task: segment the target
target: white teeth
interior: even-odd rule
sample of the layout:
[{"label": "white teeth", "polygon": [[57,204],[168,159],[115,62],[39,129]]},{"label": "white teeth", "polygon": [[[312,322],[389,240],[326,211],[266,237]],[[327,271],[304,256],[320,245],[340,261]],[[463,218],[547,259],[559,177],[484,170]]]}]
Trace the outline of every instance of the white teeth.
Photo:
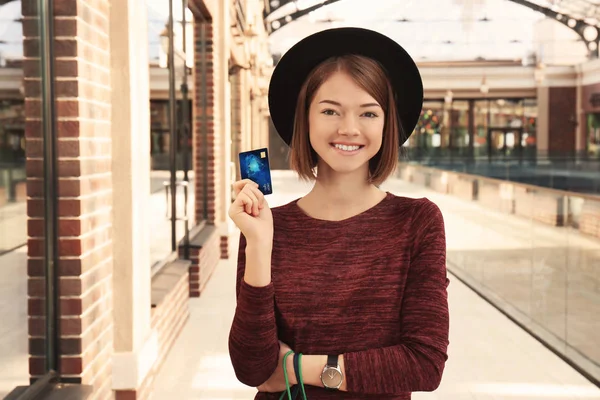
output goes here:
[{"label": "white teeth", "polygon": [[355,151],[359,149],[361,147],[359,146],[351,146],[336,144],[334,144],[335,147],[341,150],[346,151]]}]

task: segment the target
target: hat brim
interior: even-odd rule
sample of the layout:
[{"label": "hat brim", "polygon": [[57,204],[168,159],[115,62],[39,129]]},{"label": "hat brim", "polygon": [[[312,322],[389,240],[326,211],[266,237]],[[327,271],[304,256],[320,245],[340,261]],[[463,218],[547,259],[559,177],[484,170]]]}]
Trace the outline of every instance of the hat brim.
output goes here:
[{"label": "hat brim", "polygon": [[330,57],[351,54],[361,55],[372,58],[380,63],[387,73],[395,93],[397,111],[403,132],[400,142],[401,146],[414,130],[422,110],[423,100],[423,86],[421,76],[414,61],[404,48],[387,36],[371,30],[360,28],[336,28],[318,32],[301,40],[286,52],[275,67],[270,81],[268,99],[271,118],[275,128],[282,139],[290,146],[293,133],[295,111],[299,92],[309,74],[316,66]]}]

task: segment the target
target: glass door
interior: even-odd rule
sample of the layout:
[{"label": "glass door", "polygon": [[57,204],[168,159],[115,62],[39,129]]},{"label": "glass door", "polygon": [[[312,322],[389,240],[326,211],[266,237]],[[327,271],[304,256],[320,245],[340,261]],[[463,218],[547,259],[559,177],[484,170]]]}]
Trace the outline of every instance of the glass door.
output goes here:
[{"label": "glass door", "polygon": [[153,192],[152,201],[164,201],[166,209],[164,214],[155,216],[161,219],[156,221],[157,229],[152,240],[151,258],[153,275],[165,265],[178,256],[179,248],[183,247],[183,258],[189,258],[189,234],[193,217],[193,175],[190,171],[192,165],[191,126],[191,102],[189,93],[188,78],[191,73],[192,58],[187,55],[193,50],[189,47],[192,32],[190,23],[191,13],[187,6],[187,0],[168,0],[168,19],[161,37],[160,67],[168,69],[168,99],[153,100],[151,106],[151,119],[152,123],[150,135],[152,156],[152,187],[156,190],[164,190],[164,194]]},{"label": "glass door", "polygon": [[506,161],[520,158],[522,130],[521,128],[503,128],[493,127],[488,129],[488,152],[490,160],[499,160]]}]

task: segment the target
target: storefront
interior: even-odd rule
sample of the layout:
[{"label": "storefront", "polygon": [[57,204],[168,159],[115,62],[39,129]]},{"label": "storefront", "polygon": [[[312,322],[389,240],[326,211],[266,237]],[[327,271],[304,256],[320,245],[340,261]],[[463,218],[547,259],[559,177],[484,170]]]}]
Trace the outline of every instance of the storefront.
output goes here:
[{"label": "storefront", "polygon": [[583,119],[584,126],[582,127],[584,150],[585,148],[585,158],[600,160],[600,83],[584,86],[582,88],[581,109],[582,107]]},{"label": "storefront", "polygon": [[536,153],[536,135],[537,103],[535,98],[491,98],[481,99],[467,98],[453,99],[451,91],[444,99],[426,99],[417,127],[406,145],[411,160],[425,160],[468,162],[502,160],[515,160],[532,159]]}]

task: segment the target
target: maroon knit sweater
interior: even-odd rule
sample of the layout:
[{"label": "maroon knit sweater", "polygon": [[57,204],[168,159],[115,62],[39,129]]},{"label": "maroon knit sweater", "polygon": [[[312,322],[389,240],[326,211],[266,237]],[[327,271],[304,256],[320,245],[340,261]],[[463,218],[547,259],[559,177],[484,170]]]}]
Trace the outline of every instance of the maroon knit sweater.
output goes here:
[{"label": "maroon knit sweater", "polygon": [[[341,221],[324,221],[307,216],[297,205],[297,200],[283,206],[273,208],[274,234],[272,257],[272,282],[266,287],[252,287],[243,280],[245,265],[245,239],[242,234],[239,249],[237,283],[237,306],[229,337],[230,356],[237,378],[246,385],[257,387],[268,379],[278,364],[279,340],[289,345],[294,351],[308,355],[344,354],[347,386],[348,392],[334,391],[305,385],[308,400],[343,399],[409,400],[413,391],[433,391],[439,386],[447,357],[449,318],[447,298],[446,249],[444,222],[439,208],[429,200],[400,197],[389,193],[383,201],[363,213]],[[280,394],[258,392],[255,399],[278,399]]]}]

